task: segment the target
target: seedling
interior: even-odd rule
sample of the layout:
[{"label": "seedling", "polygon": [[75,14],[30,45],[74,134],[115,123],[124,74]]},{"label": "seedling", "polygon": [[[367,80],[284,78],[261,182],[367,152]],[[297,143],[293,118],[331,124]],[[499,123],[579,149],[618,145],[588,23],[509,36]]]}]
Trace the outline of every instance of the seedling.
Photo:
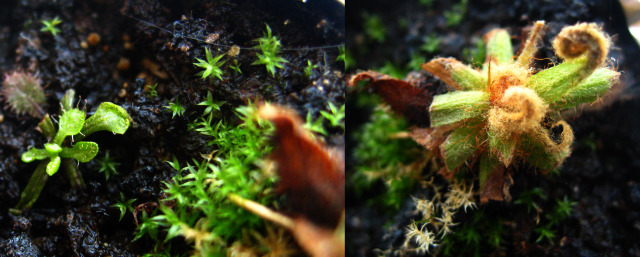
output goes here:
[{"label": "seedling", "polygon": [[171,102],[169,102],[169,106],[163,106],[167,109],[171,110],[172,112],[172,118],[175,118],[176,114],[177,116],[181,116],[184,114],[185,110],[185,109],[179,102],[178,98],[176,97],[175,101]]},{"label": "seedling", "polygon": [[203,113],[203,115],[206,115],[213,112],[214,111],[220,111],[220,106],[221,106],[226,102],[222,101],[214,101],[210,92],[208,92],[206,100],[197,104],[200,106],[206,106],[206,108]]},{"label": "seedling", "polygon": [[154,85],[148,85],[149,92],[149,96],[154,97],[158,97],[158,94],[156,89],[158,85],[156,82]]},{"label": "seedling", "polygon": [[387,30],[381,18],[377,15],[363,14],[365,32],[369,38],[375,40],[379,43],[385,42],[386,33],[387,35]]},{"label": "seedling", "polygon": [[114,175],[118,175],[119,174],[116,168],[121,164],[117,162],[112,158],[110,156],[109,151],[107,151],[105,155],[102,159],[97,159],[98,164],[99,163],[100,167],[99,171],[100,173],[104,173],[106,181],[107,179],[108,181],[110,177]]},{"label": "seedling", "polygon": [[46,115],[39,125],[40,130],[50,139],[43,149],[31,148],[21,156],[22,161],[27,163],[37,160],[42,161],[36,169],[23,193],[19,202],[12,211],[18,213],[29,208],[37,199],[48,177],[54,175],[59,169],[62,163],[72,181],[72,185],[83,186],[82,178],[74,163],[68,160],[74,159],[80,162],[88,162],[95,157],[99,149],[95,142],[80,141],[85,137],[95,132],[104,130],[119,134],[123,134],[128,128],[131,119],[125,110],[121,107],[109,102],[103,102],[92,116],[85,120],[85,112],[77,108],[74,108],[72,103],[75,95],[74,90],[68,90],[63,97],[61,105],[62,114],[59,119],[57,132],[49,115]]},{"label": "seedling", "polygon": [[112,207],[118,208],[120,212],[119,221],[121,221],[125,214],[126,214],[127,210],[133,213],[134,209],[132,205],[137,199],[135,198],[131,198],[133,199],[126,200],[123,194],[121,192],[120,195],[120,200],[117,201],[117,203],[112,205]]},{"label": "seedling", "polygon": [[49,20],[43,20],[40,22],[44,25],[40,30],[40,31],[45,32],[49,32],[55,37],[61,30],[55,26],[57,25],[63,22],[57,17],[53,18],[55,19]]},{"label": "seedling", "polygon": [[318,65],[316,64],[312,64],[310,60],[308,60],[307,63],[307,67],[305,67],[304,71],[306,76],[309,77],[311,76],[311,73],[313,70],[318,68]]},{"label": "seedling", "polygon": [[260,45],[253,47],[261,50],[261,53],[257,53],[258,60],[252,63],[252,65],[265,65],[268,72],[269,72],[273,78],[275,75],[276,68],[281,68],[282,70],[284,64],[288,62],[287,60],[279,56],[281,49],[281,42],[277,37],[272,35],[271,28],[266,24],[266,34],[263,35],[263,37],[256,40]]},{"label": "seedling", "polygon": [[466,13],[468,0],[461,0],[461,2],[452,6],[451,10],[444,11],[444,15],[446,19],[447,25],[448,26],[455,26],[459,24],[461,24],[460,23],[464,17],[465,13]]},{"label": "seedling", "polygon": [[342,105],[339,109],[330,102],[329,101],[329,106],[331,113],[324,111],[320,111],[320,114],[328,120],[329,120],[332,127],[340,127],[345,130],[344,120],[345,116],[345,105]]},{"label": "seedling", "polygon": [[222,80],[222,76],[223,72],[221,69],[222,65],[227,61],[220,61],[221,58],[224,57],[224,53],[215,57],[212,56],[210,49],[207,46],[205,49],[206,61],[198,58],[195,59],[198,60],[198,63],[192,63],[196,66],[204,69],[204,70],[195,75],[201,76],[204,81],[207,78],[211,78],[212,75],[216,77],[220,80]]},{"label": "seedling", "polygon": [[[434,74],[457,91],[433,97],[430,109],[431,125],[437,133],[450,133],[439,147],[448,170],[454,172],[475,156],[480,163],[479,179],[483,188],[487,181],[502,181],[501,177],[505,176],[503,170],[519,160],[523,160],[547,172],[559,166],[570,153],[570,147],[573,141],[573,133],[569,125],[557,115],[558,111],[585,103],[593,102],[605,94],[618,77],[620,73],[604,66],[610,44],[609,40],[595,24],[580,23],[563,29],[553,42],[554,50],[565,62],[534,74],[532,63],[544,23],[540,21],[535,23],[520,55],[514,61],[510,37],[505,30],[497,29],[487,33],[487,59],[481,72],[450,58],[437,58],[423,65],[424,69]],[[503,183],[489,183],[481,198],[483,202],[489,199],[504,200],[504,195],[496,190],[502,190]]]}]

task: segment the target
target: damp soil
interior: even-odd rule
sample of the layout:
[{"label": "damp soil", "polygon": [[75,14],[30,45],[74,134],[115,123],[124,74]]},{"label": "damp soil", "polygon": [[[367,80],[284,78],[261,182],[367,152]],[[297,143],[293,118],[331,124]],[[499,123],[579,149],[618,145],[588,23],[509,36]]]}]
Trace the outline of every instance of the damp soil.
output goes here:
[{"label": "damp soil", "polygon": [[[118,174],[107,181],[95,161],[78,165],[86,184],[86,189],[72,189],[65,175],[57,174],[49,178],[39,198],[32,208],[21,215],[11,215],[8,210],[15,205],[37,164],[20,162],[20,155],[30,147],[45,144],[45,137],[35,130],[40,119],[1,110],[0,139],[0,256],[138,256],[151,251],[155,242],[145,238],[131,243],[137,225],[130,215],[119,221],[119,209],[111,207],[123,194],[126,199],[136,198],[138,203],[157,203],[163,192],[163,181],[168,181],[175,173],[165,162],[173,155],[184,161],[212,151],[214,146],[207,146],[205,137],[187,129],[187,123],[197,118],[204,109],[196,103],[203,102],[210,91],[215,101],[223,101],[222,114],[228,119],[233,119],[235,107],[251,102],[264,101],[289,106],[303,115],[309,112],[317,119],[320,110],[328,111],[329,101],[340,107],[345,101],[343,62],[335,60],[339,52],[336,46],[344,43],[344,5],[331,1],[183,1],[111,0],[77,1],[10,0],[0,2],[0,71],[4,73],[14,70],[36,73],[46,86],[47,104],[44,110],[51,114],[58,114],[60,100],[67,89],[74,89],[81,99],[79,103],[90,115],[102,101],[111,101],[125,108],[134,122],[124,136],[100,132],[92,135],[87,139],[99,143],[101,157],[108,151],[118,163]],[[289,62],[272,77],[262,65],[250,65],[256,60],[255,41],[266,33],[265,24],[269,25],[284,47],[282,55]],[[234,57],[226,56],[227,63],[238,64],[242,73],[236,73],[226,64],[222,81],[203,80],[196,76],[195,58],[205,59],[205,47],[210,48],[214,56],[226,52],[234,45],[240,46],[240,53]],[[41,20],[58,17],[64,22],[57,27],[62,31],[56,36],[41,31]],[[184,116],[172,118],[172,113],[164,107],[171,101],[178,101],[187,109]],[[325,141],[329,144],[345,144],[339,131],[331,131]],[[89,33],[98,33],[100,40],[95,46],[86,41]],[[319,65],[308,76],[304,71],[308,60]],[[157,84],[157,96],[150,96],[148,85]],[[189,250],[187,246],[178,244],[177,249]]]},{"label": "damp soil", "polygon": [[[409,63],[412,54],[421,53],[425,61],[437,56],[468,60],[469,56],[463,49],[472,49],[483,34],[494,28],[507,28],[513,37],[514,50],[520,46],[525,28],[537,20],[546,20],[547,26],[542,49],[537,55],[539,67],[546,67],[554,57],[550,42],[562,27],[581,21],[599,23],[611,37],[614,45],[611,51],[612,63],[622,74],[618,87],[624,91],[606,106],[597,110],[583,110],[567,119],[576,134],[572,155],[564,162],[559,175],[539,175],[531,167],[521,167],[513,172],[515,182],[510,191],[515,198],[522,192],[535,187],[542,188],[547,198],[538,202],[542,210],[552,210],[556,200],[566,196],[577,204],[570,216],[557,225],[553,244],[546,242],[536,243],[536,214],[512,202],[490,202],[479,207],[477,211],[502,222],[506,228],[503,234],[504,241],[499,249],[484,247],[477,254],[485,256],[640,256],[640,176],[637,171],[640,166],[640,134],[638,130],[640,103],[638,96],[640,67],[634,63],[640,56],[640,50],[628,31],[623,12],[617,1],[469,1],[466,13],[459,25],[448,26],[444,13],[458,1],[414,1],[403,3],[384,1],[350,1],[347,7],[347,51],[353,54],[356,69],[352,67],[346,73],[351,74],[358,70],[376,69],[388,62],[404,67]],[[398,212],[391,212],[366,203],[368,198],[375,196],[382,187],[378,187],[359,196],[347,185],[347,256],[378,256],[379,250],[398,249],[404,241],[403,231],[412,219],[417,219],[412,201],[408,198]],[[347,133],[347,180],[354,171],[351,151],[356,143],[350,135],[366,120],[370,110],[360,108],[353,103],[354,95],[350,92],[347,106],[349,121]],[[384,42],[371,40],[364,31],[363,17],[372,14],[379,16],[387,31]],[[437,51],[431,54],[419,49],[426,35],[435,35],[442,39]],[[419,73],[431,87],[442,87],[442,82],[423,71]],[[463,224],[474,219],[472,213],[456,216],[456,222]],[[429,196],[418,188],[411,194]],[[424,5],[419,2],[434,2],[430,5]]]}]

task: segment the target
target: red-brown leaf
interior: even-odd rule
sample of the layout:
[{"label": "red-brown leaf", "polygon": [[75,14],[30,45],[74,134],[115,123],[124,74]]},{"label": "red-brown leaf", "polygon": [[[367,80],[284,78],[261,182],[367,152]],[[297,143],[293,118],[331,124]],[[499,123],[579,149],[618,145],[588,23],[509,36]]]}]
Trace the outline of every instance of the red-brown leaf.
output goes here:
[{"label": "red-brown leaf", "polygon": [[359,81],[366,80],[370,81],[370,86],[374,89],[375,93],[381,96],[391,107],[395,112],[404,116],[413,124],[420,125],[429,125],[429,114],[428,109],[433,99],[433,95],[425,90],[421,89],[410,83],[402,80],[391,77],[387,75],[372,71],[361,72],[353,76],[349,81],[348,86],[356,86]]},{"label": "red-brown leaf", "polygon": [[276,129],[274,139],[276,146],[270,157],[277,163],[277,168],[280,179],[278,190],[286,194],[293,211],[303,215],[313,221],[332,228],[336,226],[345,207],[344,174],[344,161],[336,154],[332,154],[321,144],[312,139],[302,126],[302,122],[293,111],[287,109],[265,105],[259,108],[260,116],[273,122]]},{"label": "red-brown leaf", "polygon": [[508,172],[505,171],[505,167],[500,164],[497,168],[490,173],[487,179],[480,189],[480,198],[482,205],[490,200],[503,201],[510,201],[511,197],[509,193],[509,187],[513,184],[513,180]]}]

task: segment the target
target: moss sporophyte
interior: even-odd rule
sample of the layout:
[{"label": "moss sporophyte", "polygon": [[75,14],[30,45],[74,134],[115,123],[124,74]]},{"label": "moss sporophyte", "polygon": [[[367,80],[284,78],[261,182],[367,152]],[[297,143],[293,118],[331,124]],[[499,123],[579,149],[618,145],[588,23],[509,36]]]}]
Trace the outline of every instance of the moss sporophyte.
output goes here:
[{"label": "moss sporophyte", "polygon": [[118,134],[123,134],[128,129],[131,119],[123,108],[110,102],[102,102],[93,115],[85,119],[85,111],[73,107],[75,92],[69,89],[63,97],[61,104],[62,108],[57,131],[49,115],[45,115],[39,126],[40,131],[51,140],[44,144],[44,148],[31,148],[21,156],[22,161],[28,163],[38,160],[42,161],[38,166],[21,195],[20,201],[12,211],[17,213],[29,208],[37,199],[48,177],[56,174],[61,165],[65,168],[73,186],[82,187],[84,183],[75,163],[71,159],[81,162],[87,162],[91,160],[97,155],[99,148],[95,142],[82,141],[83,138],[95,132],[106,130]]}]

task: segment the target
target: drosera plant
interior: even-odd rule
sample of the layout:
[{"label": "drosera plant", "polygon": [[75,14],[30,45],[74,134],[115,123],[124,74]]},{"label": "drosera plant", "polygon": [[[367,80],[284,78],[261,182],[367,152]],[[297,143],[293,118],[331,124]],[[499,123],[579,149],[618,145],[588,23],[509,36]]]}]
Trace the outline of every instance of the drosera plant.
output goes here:
[{"label": "drosera plant", "polygon": [[43,20],[40,22],[44,25],[43,26],[40,30],[42,32],[47,32],[51,33],[55,38],[60,31],[61,33],[61,30],[55,26],[62,23],[62,20],[61,20],[57,17],[54,18],[49,20]]},{"label": "drosera plant", "polygon": [[46,99],[43,87],[41,85],[41,81],[36,74],[34,74],[24,71],[12,71],[11,73],[5,74],[5,78],[2,84],[3,86],[0,92],[3,100],[11,110],[20,115],[26,113],[34,117],[42,117],[45,113],[43,109]]},{"label": "drosera plant", "polygon": [[[452,58],[436,58],[421,67],[436,76],[451,88],[448,93],[438,95],[417,85],[414,81],[404,81],[371,71],[355,74],[348,84],[353,87],[362,81],[369,80],[371,88],[385,99],[394,110],[417,124],[431,124],[428,128],[412,127],[409,133],[414,140],[426,148],[435,152],[444,165],[438,173],[453,186],[469,189],[479,185],[475,191],[468,191],[473,197],[478,195],[482,204],[490,200],[510,201],[509,187],[513,184],[511,173],[524,163],[544,174],[556,170],[569,155],[573,141],[572,129],[559,113],[563,110],[593,103],[604,97],[621,74],[607,66],[607,56],[610,46],[610,39],[597,25],[590,23],[581,23],[563,28],[553,41],[554,52],[563,60],[548,68],[537,71],[534,58],[544,26],[544,21],[538,21],[532,27],[519,55],[514,58],[510,35],[506,30],[496,29],[485,35],[486,57],[481,69],[475,69]],[[433,211],[425,211],[423,220],[412,228],[418,228],[423,233],[443,234],[451,229],[453,217],[441,209],[440,214],[432,215]],[[417,206],[441,206],[447,202],[439,193],[427,200],[419,200]],[[522,201],[530,209],[537,209],[534,203]],[[544,229],[553,230],[553,225],[539,228],[539,235]],[[437,245],[445,239],[441,238],[430,244],[419,245]],[[428,249],[418,247],[418,250],[428,251]],[[422,225],[431,219],[430,225]]]},{"label": "drosera plant", "polygon": [[253,48],[261,50],[255,55],[259,58],[251,64],[253,65],[265,65],[266,69],[270,73],[272,77],[275,77],[276,68],[284,69],[284,64],[289,62],[287,60],[280,56],[282,45],[280,41],[276,36],[272,35],[272,31],[270,27],[265,24],[266,28],[266,32],[261,38],[254,40],[260,44]]},{"label": "drosera plant", "polygon": [[123,108],[110,102],[102,102],[93,115],[85,119],[85,112],[73,106],[75,91],[71,89],[66,91],[61,103],[61,113],[58,123],[58,128],[56,129],[49,115],[45,115],[39,126],[40,130],[50,141],[44,144],[44,148],[31,148],[21,156],[21,160],[27,163],[35,161],[40,161],[22,194],[18,203],[11,211],[15,213],[20,213],[33,205],[37,199],[49,176],[55,175],[62,164],[71,181],[71,185],[75,187],[84,187],[84,182],[76,164],[71,160],[74,159],[80,162],[87,162],[91,160],[97,155],[99,148],[95,142],[83,141],[85,137],[99,131],[108,131],[118,134],[123,134],[128,129],[131,119]]}]

